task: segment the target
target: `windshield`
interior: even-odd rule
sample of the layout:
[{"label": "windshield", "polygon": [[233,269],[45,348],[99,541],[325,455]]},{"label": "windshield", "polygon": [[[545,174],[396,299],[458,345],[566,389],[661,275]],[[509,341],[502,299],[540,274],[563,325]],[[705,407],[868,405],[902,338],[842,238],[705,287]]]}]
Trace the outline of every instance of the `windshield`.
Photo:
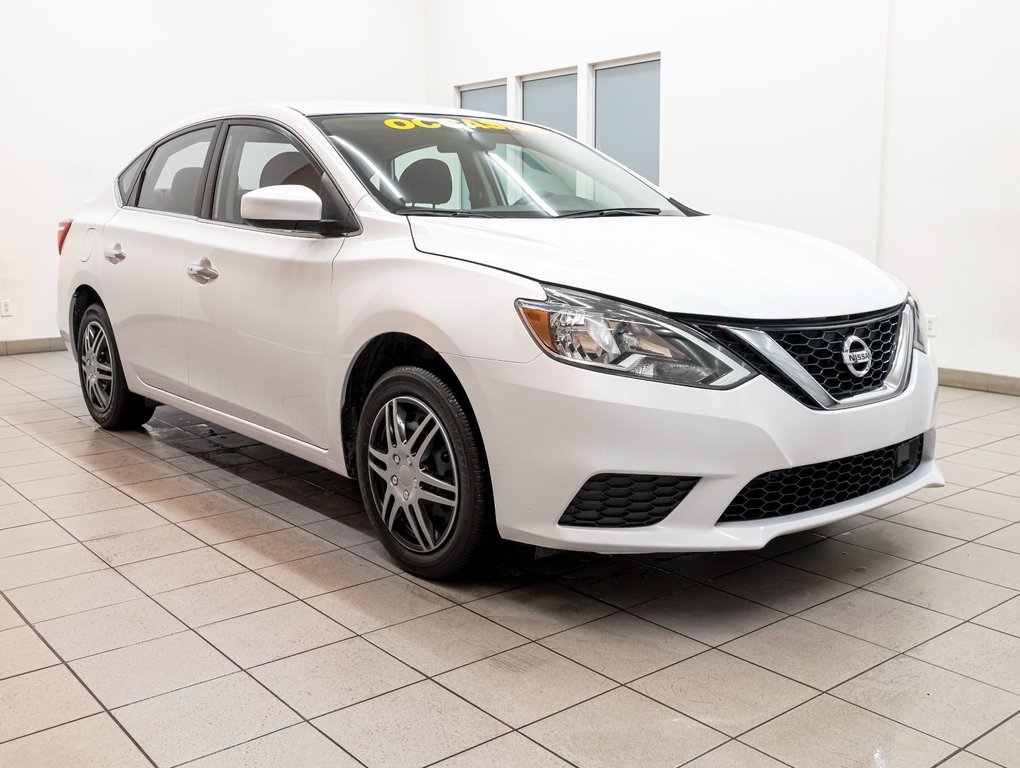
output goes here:
[{"label": "windshield", "polygon": [[412,215],[511,217],[571,217],[616,215],[684,215],[674,204],[647,184],[580,143],[545,128],[515,122],[458,116],[387,114],[318,116],[311,119],[323,130],[375,198],[391,212]]}]

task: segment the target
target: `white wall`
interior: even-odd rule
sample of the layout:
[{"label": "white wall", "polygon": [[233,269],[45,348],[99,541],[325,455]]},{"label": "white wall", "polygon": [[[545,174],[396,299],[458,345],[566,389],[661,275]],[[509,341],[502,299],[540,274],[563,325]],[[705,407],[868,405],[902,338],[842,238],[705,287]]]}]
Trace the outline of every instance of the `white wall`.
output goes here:
[{"label": "white wall", "polygon": [[926,313],[938,315],[937,351],[941,366],[1020,377],[1020,315],[1012,310],[1020,308],[1020,4],[1013,0],[980,0],[971,4],[940,0],[894,0],[891,21],[886,140],[879,264],[908,279],[923,300]]},{"label": "white wall", "polygon": [[457,86],[661,51],[662,71],[661,184],[683,201],[707,211],[794,228],[836,241],[879,263],[918,290],[928,313],[938,315],[937,357],[942,367],[1020,377],[1020,319],[1008,311],[1020,298],[1020,82],[1020,4],[1013,0],[979,0],[965,5],[947,0],[713,0],[636,0],[625,6],[606,0],[516,0],[512,8],[466,0],[428,0],[426,18],[428,100],[453,105]]},{"label": "white wall", "polygon": [[937,353],[941,366],[1020,377],[1020,319],[1010,311],[1020,295],[1020,20],[1020,4],[1013,0],[980,0],[964,5],[948,0],[635,0],[625,7],[615,0],[517,0],[510,6],[464,0],[299,0],[294,3],[180,0],[171,6],[116,0],[88,4],[14,4],[6,11],[0,57],[5,93],[4,121],[0,121],[0,199],[5,236],[0,244],[0,297],[15,300],[17,316],[0,320],[0,340],[54,336],[54,227],[168,125],[193,112],[230,102],[284,98],[361,98],[455,103],[454,87],[650,53],[662,53],[662,185],[686,203],[717,213],[786,226],[826,237],[875,260],[914,287],[938,322]]},{"label": "white wall", "polygon": [[0,340],[55,337],[56,222],[69,216],[83,199],[91,197],[142,149],[172,125],[195,113],[236,102],[284,99],[364,99],[421,101],[424,96],[424,0],[297,0],[285,3],[256,0],[176,0],[172,4],[119,0],[90,2],[12,3],[5,6],[0,48],[4,119],[0,121],[0,203],[4,234],[0,244],[0,299],[14,299],[16,316],[0,319]]}]

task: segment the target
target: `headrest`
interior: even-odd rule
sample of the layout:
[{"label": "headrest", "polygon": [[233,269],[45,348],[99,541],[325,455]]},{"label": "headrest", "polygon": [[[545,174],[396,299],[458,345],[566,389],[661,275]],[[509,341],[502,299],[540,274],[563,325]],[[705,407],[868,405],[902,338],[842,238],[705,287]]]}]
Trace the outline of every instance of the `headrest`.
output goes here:
[{"label": "headrest", "polygon": [[292,176],[310,166],[308,159],[301,153],[297,151],[286,151],[271,158],[263,168],[260,178],[259,187],[273,186],[291,183],[302,183],[287,180]]},{"label": "headrest", "polygon": [[409,165],[399,177],[398,184],[403,200],[408,204],[429,204],[438,205],[448,202],[452,195],[452,177],[449,166],[441,160],[434,158],[422,158]]},{"label": "headrest", "polygon": [[186,214],[194,214],[199,183],[202,172],[202,167],[186,167],[177,170],[171,182],[168,202],[172,212]]},{"label": "headrest", "polygon": [[202,167],[186,167],[178,170],[173,177],[170,188],[171,193],[176,194],[189,190],[193,191],[197,188],[202,172]]}]

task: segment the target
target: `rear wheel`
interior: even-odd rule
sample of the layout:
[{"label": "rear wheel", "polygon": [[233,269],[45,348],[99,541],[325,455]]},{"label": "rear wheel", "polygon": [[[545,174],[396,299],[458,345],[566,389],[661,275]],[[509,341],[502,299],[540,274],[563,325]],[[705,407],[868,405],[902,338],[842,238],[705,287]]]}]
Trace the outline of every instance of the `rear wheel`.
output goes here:
[{"label": "rear wheel", "polygon": [[385,373],[374,385],[362,410],[358,433],[358,473],[363,499],[373,525],[387,549],[407,571],[429,578],[451,578],[476,566],[495,537],[487,470],[477,431],[455,393],[439,376],[416,366],[402,366]]},{"label": "rear wheel", "polygon": [[84,312],[79,326],[76,346],[78,358],[79,376],[84,399],[92,419],[103,428],[112,430],[134,428],[146,423],[151,417],[156,405],[147,405],[145,398],[130,392],[126,383],[108,315],[101,304],[93,304]]}]

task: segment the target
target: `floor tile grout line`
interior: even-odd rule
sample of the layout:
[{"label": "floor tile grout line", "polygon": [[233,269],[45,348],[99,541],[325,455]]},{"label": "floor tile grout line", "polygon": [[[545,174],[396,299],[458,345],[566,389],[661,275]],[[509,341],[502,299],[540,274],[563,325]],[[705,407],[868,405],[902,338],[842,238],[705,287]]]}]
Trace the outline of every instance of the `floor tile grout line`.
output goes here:
[{"label": "floor tile grout line", "polygon": [[458,757],[483,746],[489,744],[513,734],[518,735],[561,760],[567,765],[573,768],[580,768],[576,763],[569,760],[516,729],[511,730],[494,737],[441,758],[437,760],[423,765],[422,768],[433,768],[448,760]]},{"label": "floor tile grout line", "polygon": [[[682,715],[725,735],[731,740],[736,740],[740,737],[784,715],[825,694],[826,692],[814,686],[763,666],[758,663],[738,656],[718,646],[708,648],[692,656],[673,663],[665,667],[624,684],[629,689]],[[808,698],[734,735],[727,734],[718,728],[698,719],[692,714],[681,710],[648,694],[631,687],[634,683],[680,665],[691,659],[707,654],[712,651],[717,651],[729,657],[795,683],[802,687],[809,689],[813,693]]]},{"label": "floor tile grout line", "polygon": [[756,747],[741,741],[734,737],[702,755],[701,755],[681,764],[678,768],[684,768],[692,765],[697,760],[721,749],[731,743],[735,743],[761,755],[773,761],[779,765],[788,768],[794,768],[789,763],[781,760],[777,757],[764,752]]},{"label": "floor tile grout line", "polygon": [[[976,620],[994,611],[1008,603],[1018,599],[1020,597],[1020,593],[1017,593],[998,603],[997,603],[967,619],[965,621],[987,629],[995,629],[995,628],[977,622]],[[995,630],[1005,634],[1011,634],[1000,630]]]},{"label": "floor tile grout line", "polygon": [[[10,674],[0,678],[0,685],[8,681],[25,677],[39,671],[50,669],[65,664],[58,658],[41,666],[26,669],[16,673]],[[0,631],[0,636],[4,633],[25,629],[31,630],[31,627],[24,625],[12,627]]]},{"label": "floor tile grout line", "polygon": [[[1004,584],[979,578],[975,576],[954,571],[931,562],[936,558],[957,550],[968,544],[985,547],[987,546],[974,541],[968,541],[959,546],[918,562],[917,564],[926,566],[943,572],[965,577],[979,582],[1011,590],[1015,592],[1020,591]],[[1008,553],[1012,554],[1020,556],[1018,553]],[[996,549],[989,546],[988,549]]]},{"label": "floor tile grout line", "polygon": [[979,756],[974,753],[967,752],[963,749],[958,749],[935,764],[932,768],[939,768],[948,764],[951,760],[959,755],[963,754],[972,756],[984,761],[996,768],[1007,768],[1007,767],[983,757]]},{"label": "floor tile grout line", "polygon": [[[572,663],[576,664],[591,672],[612,682],[618,687],[626,687],[635,690],[629,687],[637,681],[658,673],[683,663],[688,660],[707,653],[713,650],[717,650],[727,655],[776,675],[783,677],[801,685],[805,686],[821,693],[822,691],[808,684],[790,677],[782,673],[771,670],[755,662],[744,659],[728,651],[723,650],[722,646],[784,620],[792,616],[784,614],[782,617],[749,631],[736,636],[717,645],[713,645],[700,640],[671,628],[658,623],[650,619],[634,615],[623,609],[617,609],[615,612],[572,626],[568,628],[530,641],[531,644],[537,644]],[[620,683],[601,672],[590,667],[582,662],[571,658],[553,648],[543,645],[541,641],[550,637],[590,624],[617,614],[622,613],[633,616],[638,619],[648,621],[657,626],[705,646],[705,648],[690,656],[668,664],[661,668],[652,672],[642,675],[625,683]],[[694,719],[691,715],[664,704],[666,706],[689,718]],[[702,724],[715,730],[719,730],[711,726],[702,722]],[[488,619],[483,614],[476,614]],[[642,692],[634,690],[637,694]],[[509,630],[505,625],[500,625]],[[642,693],[641,695],[651,698]]]},{"label": "floor tile grout line", "polygon": [[[1020,712],[1017,712],[997,724],[969,742],[964,746],[960,748],[962,750],[967,750],[976,743],[1007,723],[1013,720],[1020,718]],[[989,758],[981,756],[984,759],[997,765],[999,764]]]},{"label": "floor tile grout line", "polygon": [[[932,641],[952,632],[969,623],[969,621],[962,622],[939,633],[902,651],[894,651],[895,655],[855,674],[825,691],[831,695],[836,696],[832,692],[838,687],[866,674],[882,665],[901,657],[920,662],[949,673],[1020,698],[1020,691],[1015,691],[999,686],[916,656],[911,656],[911,652]],[[1016,639],[1016,637],[1007,633],[998,633]],[[862,709],[868,709],[860,705]],[[888,719],[894,719],[884,716]]]},{"label": "floor tile grout line", "polygon": [[[854,592],[863,591],[867,593],[898,602],[908,606],[932,613],[963,623],[968,620],[930,608],[912,603],[908,600],[868,589],[868,586],[875,582],[869,582],[869,584],[860,586],[848,591],[824,600],[790,615],[848,636],[886,648],[894,649],[838,629],[828,626],[803,615],[809,611],[853,594]],[[888,575],[895,575],[909,569],[903,568]],[[1008,597],[1002,602],[1007,602],[1013,598]],[[880,577],[874,581],[877,581],[887,577]],[[1000,603],[992,607],[997,607]]]},{"label": "floor tile grout line", "polygon": [[[301,722],[305,722],[315,726],[294,707],[288,703],[274,691],[253,675],[251,674],[249,670],[237,665],[239,671],[231,674],[242,674],[246,676],[258,686],[267,692],[272,697],[289,710],[300,719]],[[206,638],[201,633],[197,632],[197,628],[191,626],[179,616],[160,604],[164,611],[173,617],[189,630],[198,636],[211,648],[225,657],[233,663],[235,663]],[[339,744],[329,737],[328,734],[323,734],[339,747],[344,753],[349,755],[357,761],[360,765],[365,765],[358,760]],[[201,685],[208,680],[188,686],[185,686],[177,690],[183,690],[194,687],[196,685]],[[142,589],[132,581],[131,583],[137,588]],[[148,599],[153,600],[154,598],[147,595]],[[247,741],[251,741],[260,737],[255,737]],[[234,747],[239,745],[230,745]],[[203,758],[208,755],[202,755]],[[251,572],[249,568],[247,572]],[[131,581],[128,577],[124,577]]]},{"label": "floor tile grout line", "polygon": [[[961,538],[958,536],[953,536],[929,529],[920,527],[920,525],[897,521],[896,518],[914,511],[923,509],[926,506],[932,505],[939,506],[938,502],[928,502],[921,506],[892,516],[884,519],[890,522],[895,522],[900,525],[912,529],[943,536],[948,536],[951,538]],[[980,538],[1002,530],[1016,523],[1007,519],[995,517],[990,515],[947,507],[941,507],[944,509],[950,509],[954,511],[977,516],[1001,523],[1002,525],[986,534],[981,534],[974,538],[963,540],[969,542],[973,542]]]},{"label": "floor tile grout line", "polygon": [[[0,592],[1,597],[8,605],[32,631],[35,635],[60,662],[61,666],[76,680],[106,715],[110,717],[121,731],[139,751],[141,755],[147,759],[152,766],[156,767],[156,762],[105,704],[85,682],[63,657],[24,615],[7,597]],[[22,734],[25,736],[33,734]],[[66,722],[59,725],[66,725]]]},{"label": "floor tile grout line", "polygon": [[[852,676],[846,680],[839,683],[835,686],[833,688],[837,687],[842,684],[859,676],[872,669],[896,658],[900,656],[905,656],[912,650],[942,635],[954,630],[967,623],[972,623],[968,620],[963,620],[956,617],[950,617],[959,622],[955,625],[925,640],[920,643],[914,645],[904,651],[901,652],[894,649],[879,645],[847,633],[840,630],[834,629],[830,627],[825,627],[825,625],[818,624],[817,622],[810,622],[818,625],[831,631],[837,632],[853,639],[868,643],[877,647],[893,652],[895,655],[865,670]],[[742,638],[766,628],[774,625],[789,618],[804,618],[794,614],[787,614],[783,616],[783,617],[764,625],[737,636],[720,644],[717,646],[712,646],[713,649],[719,650],[729,655],[734,656],[742,661],[753,664],[753,665],[765,670],[774,674],[778,674],[802,685],[808,685],[808,687],[813,687],[802,681],[795,678],[791,678],[786,675],[770,669],[747,659],[741,657],[724,650],[722,646]],[[991,685],[984,682],[963,674],[950,669],[948,669],[936,664],[931,665],[944,670],[967,678],[976,681],[974,682],[982,683],[986,685]],[[665,628],[678,633],[679,634],[684,634],[682,633],[660,624],[651,619],[645,619]],[[677,664],[681,663],[686,660],[682,660],[663,668],[664,669],[669,668],[669,666],[674,666]],[[836,597],[841,597],[851,593],[857,590],[852,590]],[[1004,632],[999,632],[999,634],[1002,634],[1008,637],[1014,637],[1014,636]],[[695,638],[691,637],[688,635],[683,635],[697,642],[702,642],[704,641],[699,641]],[[1006,689],[1000,689],[1001,690],[1006,690],[1007,693],[1015,693]],[[1013,599],[1013,597],[1009,597],[1005,602]],[[821,692],[828,692],[832,689],[827,689]],[[631,681],[631,683],[627,683],[628,686],[635,681]],[[863,589],[863,587],[859,587],[856,589]],[[820,604],[822,604],[829,601],[824,601]],[[993,685],[990,687],[999,688]],[[777,610],[779,609],[772,608],[772,610]],[[987,629],[991,629],[993,628],[984,627]],[[639,616],[636,618],[645,618]],[[810,610],[810,608],[806,608],[808,609],[803,610]],[[982,625],[974,625],[977,626],[984,626]],[[917,607],[924,607],[920,606],[914,606]],[[914,657],[908,657],[909,658],[916,658]],[[707,584],[702,586],[708,586]],[[745,597],[740,599],[746,599]],[[769,607],[768,605],[763,607]],[[809,619],[803,619],[809,621]],[[724,594],[729,594],[728,592]],[[836,599],[834,596],[834,598],[830,599]],[[815,607],[814,605],[810,607]],[[929,608],[925,610],[930,610]],[[780,611],[782,613],[786,613],[781,611]],[[926,663],[931,663],[930,661]],[[695,655],[701,655],[700,654]]]}]

